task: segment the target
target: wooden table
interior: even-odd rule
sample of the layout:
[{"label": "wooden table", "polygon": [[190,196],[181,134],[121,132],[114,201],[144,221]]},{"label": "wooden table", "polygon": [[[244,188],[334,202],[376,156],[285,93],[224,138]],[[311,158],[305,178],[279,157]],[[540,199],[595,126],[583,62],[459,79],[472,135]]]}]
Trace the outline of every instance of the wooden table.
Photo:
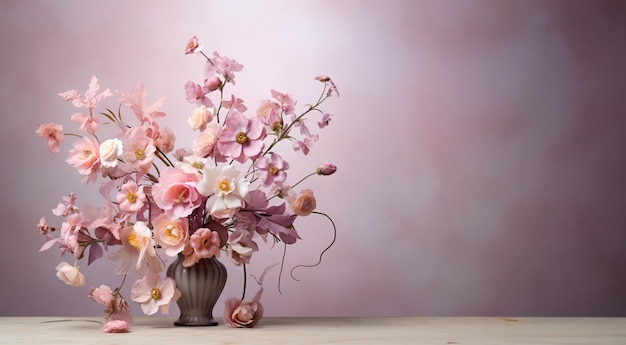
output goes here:
[{"label": "wooden table", "polygon": [[0,344],[62,344],[67,345],[130,344],[171,345],[206,344],[360,344],[421,344],[457,345],[524,344],[594,344],[626,344],[626,318],[534,318],[460,317],[436,317],[318,318],[264,318],[255,329],[235,329],[222,325],[211,327],[173,327],[173,318],[137,318],[131,328],[131,332],[123,334],[107,334],[100,331],[101,318],[20,317],[0,317]]}]

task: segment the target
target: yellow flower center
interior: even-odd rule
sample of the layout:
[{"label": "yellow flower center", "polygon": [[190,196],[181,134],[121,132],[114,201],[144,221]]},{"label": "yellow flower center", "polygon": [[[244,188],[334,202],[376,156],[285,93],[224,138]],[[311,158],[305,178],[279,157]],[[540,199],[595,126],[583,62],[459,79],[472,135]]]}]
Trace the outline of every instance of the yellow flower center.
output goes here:
[{"label": "yellow flower center", "polygon": [[161,293],[160,289],[156,288],[152,288],[150,291],[150,295],[153,299],[157,300],[161,297]]},{"label": "yellow flower center", "polygon": [[204,164],[201,162],[193,162],[191,165],[192,167],[196,169],[201,170],[204,168]]},{"label": "yellow flower center", "polygon": [[210,244],[210,239],[205,237],[206,238],[203,238],[201,243],[203,247],[208,247]]},{"label": "yellow flower center", "polygon": [[218,189],[223,192],[227,192],[231,190],[228,180],[224,179],[223,179],[219,182],[218,187]]},{"label": "yellow flower center", "polygon": [[135,153],[135,157],[139,160],[141,160],[145,158],[145,154],[144,150],[140,149],[136,149],[134,153]]},{"label": "yellow flower center", "polygon": [[268,169],[268,173],[271,175],[277,175],[277,174],[279,171],[279,169],[274,166],[272,166]]},{"label": "yellow flower center", "polygon": [[81,153],[83,153],[83,157],[86,158],[90,157],[92,155],[92,151],[87,149],[86,149]]},{"label": "yellow flower center", "polygon": [[236,142],[243,145],[247,140],[248,139],[246,133],[242,132],[238,132],[235,139]]},{"label": "yellow flower center", "polygon": [[140,239],[138,237],[135,233],[131,233],[128,237],[127,239],[129,244],[136,249],[138,249],[138,251],[141,247]]},{"label": "yellow flower center", "polygon": [[137,199],[137,197],[135,193],[133,192],[129,192],[126,194],[126,198],[129,203],[135,203],[135,202]]},{"label": "yellow flower center", "polygon": [[180,233],[179,228],[171,225],[167,227],[166,232],[167,237],[174,239],[178,238],[180,235]]}]

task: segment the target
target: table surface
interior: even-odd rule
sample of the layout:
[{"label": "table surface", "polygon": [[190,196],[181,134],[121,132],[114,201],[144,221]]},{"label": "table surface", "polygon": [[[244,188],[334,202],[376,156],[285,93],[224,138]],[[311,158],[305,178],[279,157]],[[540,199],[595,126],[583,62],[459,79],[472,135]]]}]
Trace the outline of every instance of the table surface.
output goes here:
[{"label": "table surface", "polygon": [[594,344],[626,344],[626,318],[548,318],[534,317],[512,318],[484,317],[414,317],[283,318],[265,317],[254,329],[233,329],[222,324],[212,327],[179,327],[173,325],[173,318],[136,318],[129,333],[119,334],[104,334],[100,329],[103,319],[98,318],[66,317],[0,317],[0,344],[94,344],[149,344],[153,345],[166,344],[230,344],[416,344],[465,345],[478,344],[482,345],[499,344]]}]

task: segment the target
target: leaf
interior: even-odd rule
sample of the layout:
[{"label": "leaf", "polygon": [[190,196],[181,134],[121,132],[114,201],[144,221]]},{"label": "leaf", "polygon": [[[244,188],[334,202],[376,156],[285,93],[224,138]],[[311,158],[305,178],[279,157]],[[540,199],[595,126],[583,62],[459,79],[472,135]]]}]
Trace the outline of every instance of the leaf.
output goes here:
[{"label": "leaf", "polygon": [[89,253],[88,264],[89,265],[96,260],[102,257],[103,255],[103,251],[100,245],[96,243],[90,245]]}]

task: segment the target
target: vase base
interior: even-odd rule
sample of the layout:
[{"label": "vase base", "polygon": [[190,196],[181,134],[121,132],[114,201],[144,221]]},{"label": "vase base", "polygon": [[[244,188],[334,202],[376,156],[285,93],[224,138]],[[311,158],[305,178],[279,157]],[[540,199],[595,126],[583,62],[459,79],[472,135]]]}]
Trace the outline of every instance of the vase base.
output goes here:
[{"label": "vase base", "polygon": [[185,317],[181,316],[179,319],[174,322],[174,325],[179,326],[217,326],[218,322],[214,319],[211,317]]}]

